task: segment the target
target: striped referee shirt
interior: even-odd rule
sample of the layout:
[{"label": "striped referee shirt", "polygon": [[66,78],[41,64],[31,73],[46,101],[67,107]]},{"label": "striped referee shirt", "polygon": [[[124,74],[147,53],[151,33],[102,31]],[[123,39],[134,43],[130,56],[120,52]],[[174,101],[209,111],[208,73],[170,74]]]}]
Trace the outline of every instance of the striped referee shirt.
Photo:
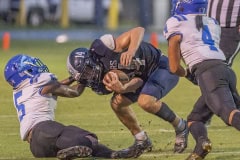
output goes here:
[{"label": "striped referee shirt", "polygon": [[231,27],[235,27],[240,25],[240,0],[208,0],[208,16],[214,18],[219,22],[221,27],[227,27],[227,28]]}]

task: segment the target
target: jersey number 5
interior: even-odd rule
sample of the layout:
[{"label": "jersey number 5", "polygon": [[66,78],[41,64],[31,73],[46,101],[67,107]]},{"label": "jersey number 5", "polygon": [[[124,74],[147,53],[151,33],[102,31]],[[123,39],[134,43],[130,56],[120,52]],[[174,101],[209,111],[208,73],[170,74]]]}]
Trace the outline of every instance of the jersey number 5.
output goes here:
[{"label": "jersey number 5", "polygon": [[18,104],[17,99],[18,101],[18,97],[19,99],[22,95],[22,91],[20,91],[15,94],[14,95],[14,104],[18,112],[18,116],[20,123],[25,115],[25,108],[24,104]]}]

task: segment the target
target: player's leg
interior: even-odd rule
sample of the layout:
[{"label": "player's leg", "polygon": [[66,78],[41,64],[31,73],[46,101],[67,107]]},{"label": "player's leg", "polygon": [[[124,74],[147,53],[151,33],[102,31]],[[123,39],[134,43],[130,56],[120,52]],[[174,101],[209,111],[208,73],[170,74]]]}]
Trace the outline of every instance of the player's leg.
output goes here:
[{"label": "player's leg", "polygon": [[70,147],[63,149],[59,150],[57,153],[57,158],[61,160],[69,160],[77,158],[82,158],[91,156],[92,150],[92,149],[86,146],[78,145],[76,146]]},{"label": "player's leg", "polygon": [[203,96],[201,96],[197,101],[194,106],[192,111],[191,112],[188,117],[188,126],[189,130],[193,137],[196,143],[194,150],[192,152],[187,159],[188,160],[202,159],[203,158],[211,151],[211,143],[208,137],[207,133],[207,129],[205,123],[211,118],[213,114],[206,104]]},{"label": "player's leg", "polygon": [[137,120],[136,116],[134,112],[130,106],[133,102],[128,98],[127,97],[120,94],[114,94],[111,100],[111,106],[116,115],[123,124],[129,129],[132,134],[132,135],[136,135],[138,133],[142,130]]},{"label": "player's leg", "polygon": [[144,86],[138,99],[138,104],[146,111],[157,116],[162,119],[170,123],[174,128],[176,132],[176,138],[174,148],[174,152],[180,153],[184,151],[184,150],[187,146],[188,132],[186,121],[181,118],[174,113],[166,103],[160,101],[160,99],[167,95],[177,84],[179,79],[179,77],[170,73],[167,69],[158,69],[153,72]]},{"label": "player's leg", "polygon": [[[231,126],[231,121],[230,121],[235,115],[239,115],[239,110],[236,109],[236,105],[233,96],[232,92],[233,88],[236,90],[236,78],[235,74],[231,68],[227,67],[223,64],[222,64],[211,68],[199,75],[199,85],[201,89],[201,91],[205,98],[205,101],[208,106],[214,114],[218,115],[226,124],[230,124]],[[234,126],[235,128],[240,129],[240,125],[236,125],[238,126]]]},{"label": "player's leg", "polygon": [[[225,123],[230,124],[229,121],[232,111],[236,110],[234,101],[230,91],[228,82],[232,80],[228,78],[231,77],[231,71],[223,65],[217,65],[214,67],[210,67],[207,71],[199,72],[197,76],[202,95],[198,100],[194,106],[194,109],[188,117],[188,121],[189,129],[195,140],[196,144],[193,153],[186,160],[198,159],[196,158],[202,159],[210,152],[211,148],[211,143],[207,136],[207,132],[206,128],[204,124],[210,117],[211,119],[212,113],[213,113],[221,117]],[[207,62],[204,67],[207,67],[212,62]],[[238,120],[238,124],[240,123]],[[234,82],[234,76],[233,79]]]},{"label": "player's leg", "polygon": [[233,98],[236,105],[237,109],[240,109],[240,96],[237,90],[236,85],[237,85],[236,82],[237,84],[236,78],[237,80],[236,75],[234,72],[233,76],[232,80],[233,79],[230,84],[229,87],[232,93]]},{"label": "player's leg", "polygon": [[[80,146],[79,149],[76,150],[74,149],[69,152],[65,153],[65,155],[69,154],[68,156],[71,157],[75,156],[76,157],[84,157],[92,155],[93,157],[110,158],[115,158],[116,154],[115,152],[117,152],[118,153],[118,157],[116,158],[125,158],[120,156],[124,156],[123,153],[121,151],[120,153],[111,149],[104,145],[99,143],[98,140],[97,136],[95,134],[83,129],[79,128],[75,126],[66,126],[64,130],[61,135],[61,137],[59,137],[57,141],[57,146],[58,144],[59,148],[66,148],[69,146]],[[123,154],[119,155],[121,152]],[[70,154],[72,153],[74,153],[75,154]]]},{"label": "player's leg", "polygon": [[137,157],[141,155],[145,150],[150,151],[151,151],[152,147],[152,144],[150,140],[145,131],[143,131],[138,122],[135,114],[131,108],[130,109],[130,104],[131,104],[136,101],[137,97],[138,97],[138,93],[128,93],[123,95],[119,94],[114,94],[111,101],[111,106],[116,115],[119,119],[129,130],[132,134],[134,136],[135,140],[134,144],[128,149],[132,151],[128,153],[130,154],[134,154],[134,157]]},{"label": "player's leg", "polygon": [[35,126],[34,127],[31,132],[31,136],[29,139],[30,147],[32,154],[36,157],[56,157],[58,149],[58,148],[56,145],[56,139],[61,133],[64,127],[64,125],[54,121],[44,121],[39,123]]}]

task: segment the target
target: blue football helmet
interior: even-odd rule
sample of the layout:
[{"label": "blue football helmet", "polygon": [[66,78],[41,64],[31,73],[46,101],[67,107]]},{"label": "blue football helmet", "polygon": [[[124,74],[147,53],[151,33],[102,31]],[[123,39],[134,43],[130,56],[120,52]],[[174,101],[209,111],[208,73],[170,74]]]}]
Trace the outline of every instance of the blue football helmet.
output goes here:
[{"label": "blue football helmet", "polygon": [[47,72],[49,72],[48,68],[45,64],[44,65],[40,59],[23,54],[18,54],[10,59],[7,63],[5,67],[4,72],[5,79],[9,84],[15,88],[23,81],[28,78],[31,78],[40,73]]},{"label": "blue football helmet", "polygon": [[206,14],[208,4],[208,0],[172,0],[172,5],[171,14],[172,16],[176,14]]},{"label": "blue football helmet", "polygon": [[73,78],[77,81],[91,88],[95,88],[99,86],[99,83],[101,83],[102,73],[102,67],[100,63],[94,59],[92,55],[88,49],[86,48],[77,48],[71,52],[67,59],[67,67],[68,71]]}]

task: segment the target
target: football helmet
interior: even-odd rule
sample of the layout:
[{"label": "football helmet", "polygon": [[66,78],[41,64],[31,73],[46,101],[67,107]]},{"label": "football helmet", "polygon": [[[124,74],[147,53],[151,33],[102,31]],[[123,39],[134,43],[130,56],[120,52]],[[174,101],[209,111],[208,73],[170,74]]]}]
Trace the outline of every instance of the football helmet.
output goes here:
[{"label": "football helmet", "polygon": [[171,14],[172,16],[176,14],[206,14],[208,4],[208,0],[172,0],[171,4],[172,4]]},{"label": "football helmet", "polygon": [[48,68],[40,59],[23,54],[18,54],[10,59],[7,63],[5,67],[4,72],[5,79],[9,84],[15,88],[23,81],[28,78],[31,78],[40,73],[47,72],[49,72]]},{"label": "football helmet", "polygon": [[102,67],[100,63],[95,59],[93,58],[91,54],[87,48],[77,48],[71,52],[67,59],[67,67],[68,71],[73,78],[77,81],[91,88],[99,87],[98,86],[100,82],[101,84],[102,71]]}]

